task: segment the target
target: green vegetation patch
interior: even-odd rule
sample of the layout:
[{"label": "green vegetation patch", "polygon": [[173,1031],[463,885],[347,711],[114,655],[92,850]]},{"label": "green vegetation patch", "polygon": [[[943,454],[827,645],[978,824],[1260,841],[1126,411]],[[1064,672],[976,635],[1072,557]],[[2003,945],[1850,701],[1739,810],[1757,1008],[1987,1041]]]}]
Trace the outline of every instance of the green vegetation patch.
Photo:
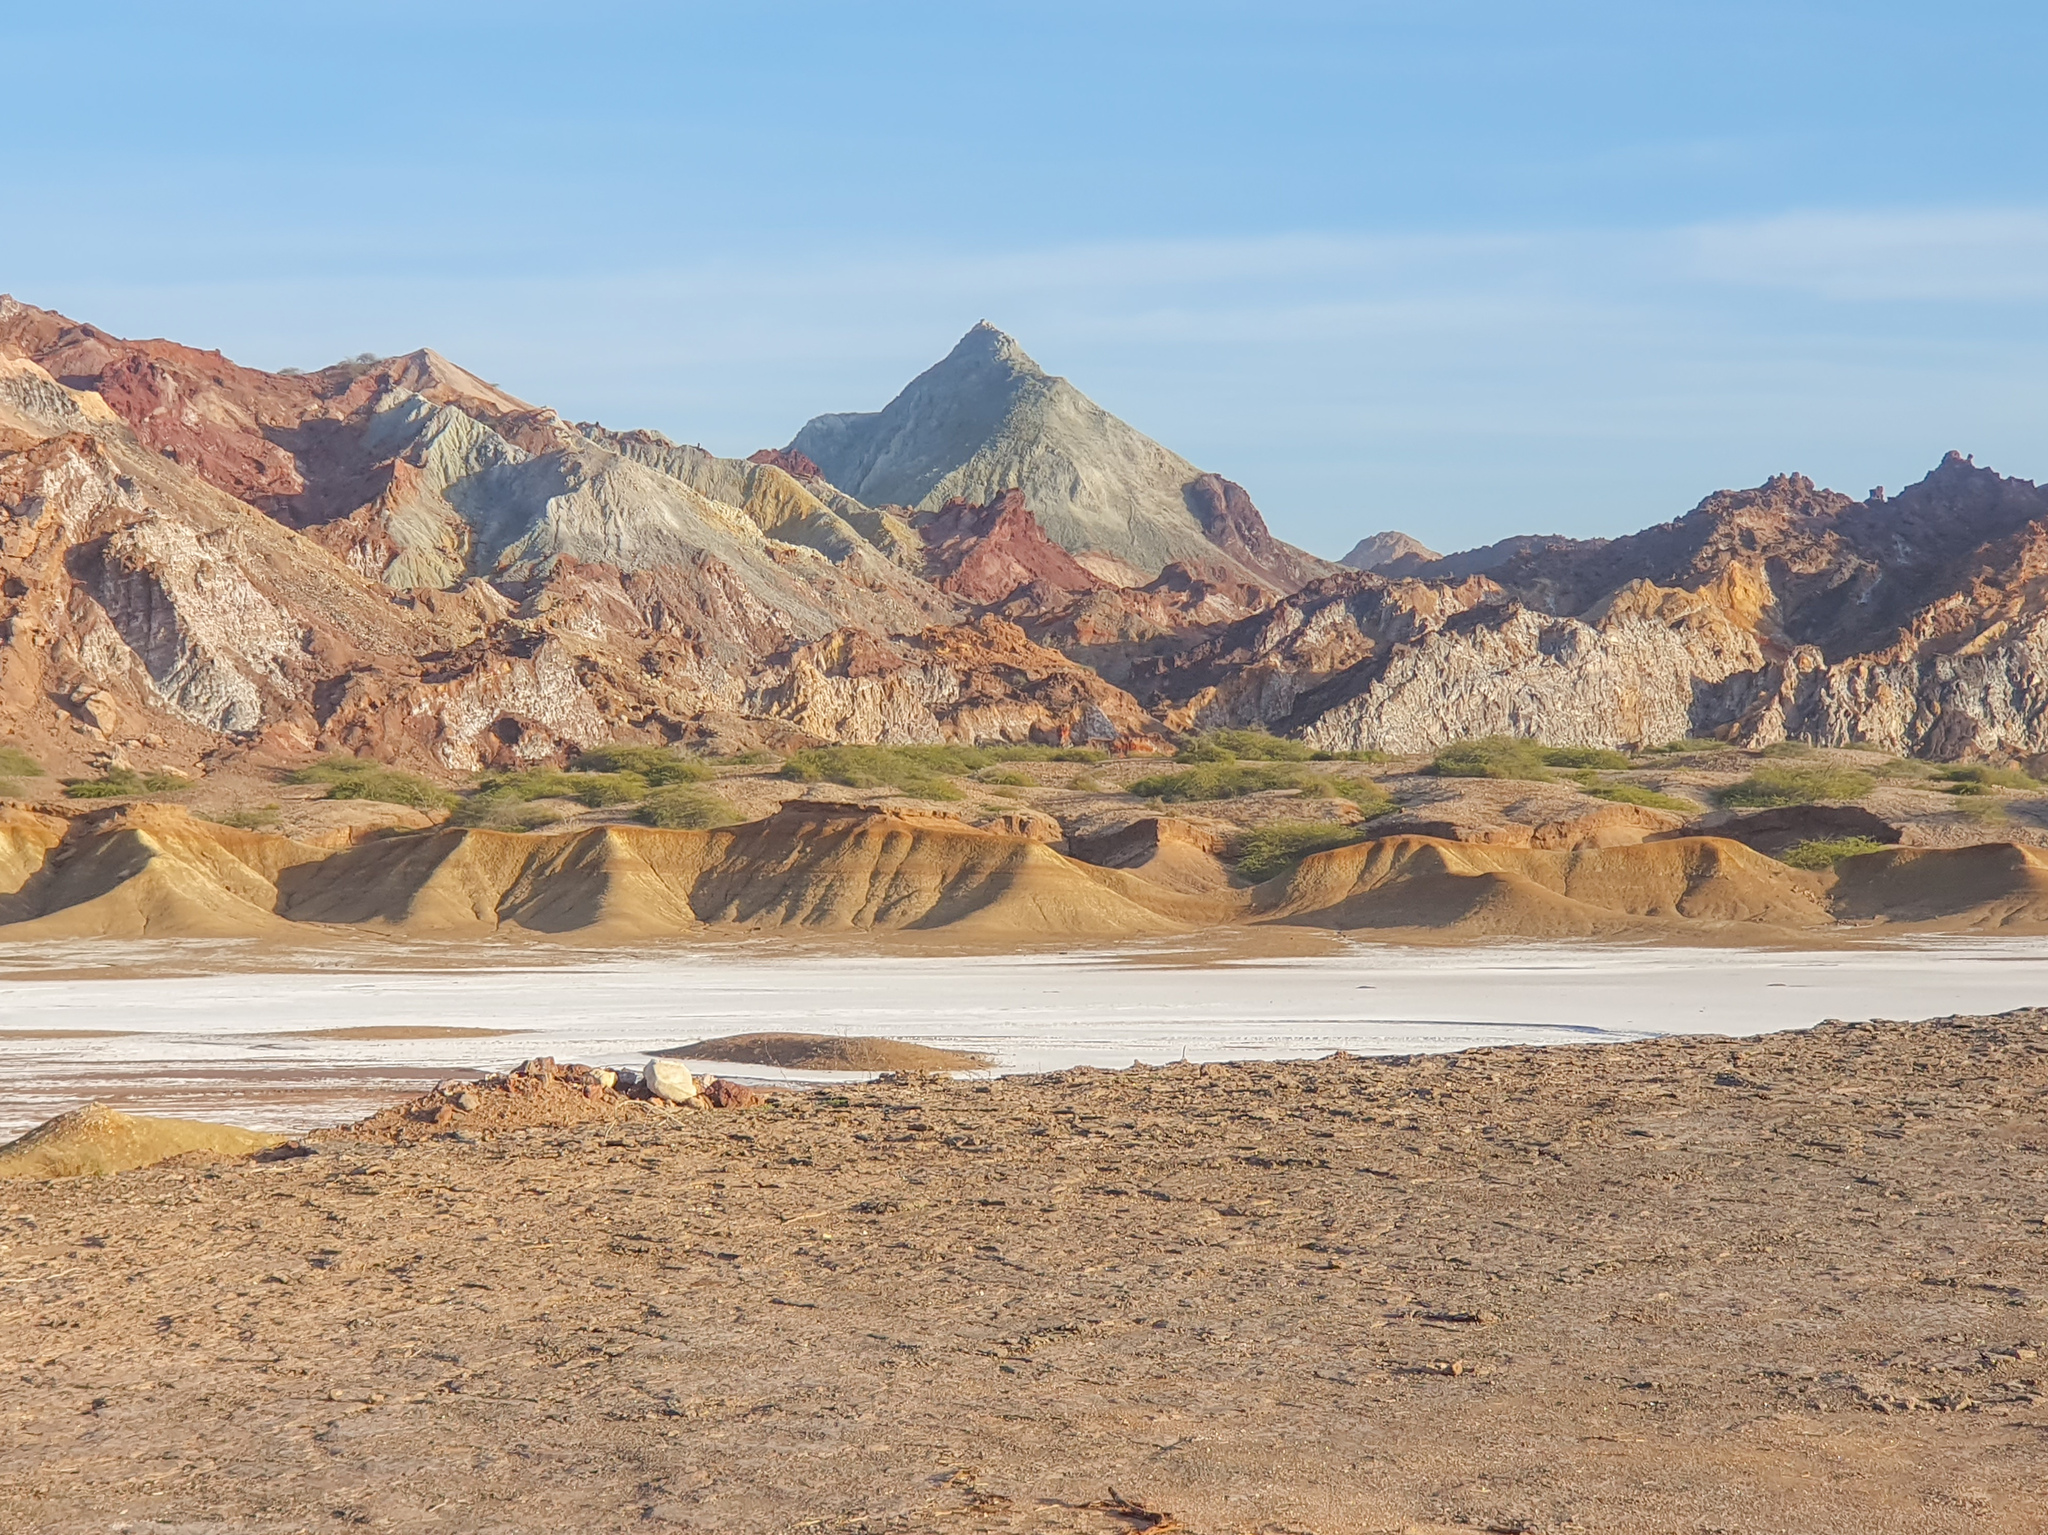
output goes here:
[{"label": "green vegetation patch", "polygon": [[330,756],[286,776],[292,784],[327,784],[329,800],[359,800],[400,805],[423,810],[446,809],[456,804],[454,793],[421,777],[363,759]]},{"label": "green vegetation patch", "polygon": [[1581,790],[1589,796],[1613,802],[1666,810],[1688,815],[1698,814],[1701,807],[1694,802],[1629,783],[1586,783]]},{"label": "green vegetation patch", "polygon": [[1247,880],[1262,882],[1288,872],[1310,855],[1363,841],[1372,834],[1364,828],[1324,822],[1279,822],[1258,829],[1246,835],[1237,846],[1236,871]]},{"label": "green vegetation patch", "polygon": [[64,794],[72,799],[97,799],[180,793],[193,787],[192,780],[176,772],[161,770],[143,774],[126,767],[111,769],[97,779],[65,779]]},{"label": "green vegetation patch", "polygon": [[648,825],[666,829],[707,829],[735,824],[740,818],[727,801],[712,791],[691,785],[669,785],[652,790],[636,811],[636,819]]},{"label": "green vegetation patch", "polygon": [[204,815],[203,818],[217,824],[247,831],[275,831],[281,826],[280,806],[274,802],[260,807],[241,807]]},{"label": "green vegetation patch", "polygon": [[1838,860],[1886,850],[1886,845],[1867,837],[1852,836],[1834,839],[1812,839],[1800,843],[1781,855],[1780,861],[1796,868],[1814,870],[1831,868]]},{"label": "green vegetation patch", "polygon": [[582,753],[571,766],[581,773],[593,775],[632,775],[649,787],[661,787],[676,784],[705,782],[715,776],[707,764],[684,757],[665,747],[638,745],[617,745]]},{"label": "green vegetation patch", "polygon": [[1979,763],[1937,769],[1932,776],[1954,785],[1953,793],[1985,793],[1995,788],[2038,789],[2042,784],[2020,769]]},{"label": "green vegetation patch", "polygon": [[1875,779],[1867,772],[1818,765],[1793,767],[1762,767],[1741,781],[1719,792],[1719,803],[1730,808],[1773,808],[1829,801],[1851,801],[1861,799],[1875,787]]},{"label": "green vegetation patch", "polygon": [[593,809],[632,803],[644,798],[651,788],[648,780],[636,772],[563,772],[549,767],[487,774],[480,780],[477,795],[489,795],[512,804],[547,799],[573,800]]},{"label": "green vegetation patch", "polygon": [[1306,744],[1277,736],[1259,729],[1223,729],[1200,734],[1176,753],[1176,760],[1185,763],[1213,763],[1239,761],[1266,761],[1299,762],[1310,760],[1313,751]]},{"label": "green vegetation patch", "polygon": [[0,776],[12,778],[43,776],[44,769],[30,754],[18,747],[10,746],[0,746]]},{"label": "green vegetation patch", "polygon": [[1443,776],[1472,777],[1551,782],[1554,768],[1585,770],[1627,768],[1631,762],[1622,752],[1590,747],[1550,747],[1534,740],[1503,736],[1492,736],[1455,743],[1441,750],[1427,771]]},{"label": "green vegetation patch", "polygon": [[1201,763],[1176,772],[1147,776],[1128,785],[1128,792],[1138,797],[1174,803],[1231,799],[1266,791],[1301,788],[1311,776],[1299,767],[1286,763],[1232,762]]}]

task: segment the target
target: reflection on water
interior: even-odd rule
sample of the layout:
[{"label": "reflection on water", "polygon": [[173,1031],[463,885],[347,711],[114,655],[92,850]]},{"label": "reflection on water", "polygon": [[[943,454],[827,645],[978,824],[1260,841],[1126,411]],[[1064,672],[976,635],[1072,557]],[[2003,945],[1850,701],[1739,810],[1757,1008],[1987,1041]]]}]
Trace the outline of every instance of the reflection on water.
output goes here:
[{"label": "reflection on water", "polygon": [[[301,1129],[355,1117],[451,1074],[496,1069],[537,1053],[613,1065],[699,1038],[756,1030],[882,1035],[986,1053],[1008,1071],[1169,1060],[1391,1053],[1635,1038],[1674,1032],[1749,1033],[1808,1025],[1827,1017],[1920,1017],[2048,1003],[2048,941],[1947,940],[1821,953],[1525,945],[1431,950],[1331,943],[1323,953],[1275,959],[1169,945],[1005,958],[832,952],[767,944],[563,958],[554,964],[532,946],[401,947],[280,955],[246,943],[71,944],[10,948],[0,965],[0,1134],[9,1134],[95,1096],[138,1111],[215,1118],[262,1128]],[[747,1078],[823,1078],[749,1067]]]}]

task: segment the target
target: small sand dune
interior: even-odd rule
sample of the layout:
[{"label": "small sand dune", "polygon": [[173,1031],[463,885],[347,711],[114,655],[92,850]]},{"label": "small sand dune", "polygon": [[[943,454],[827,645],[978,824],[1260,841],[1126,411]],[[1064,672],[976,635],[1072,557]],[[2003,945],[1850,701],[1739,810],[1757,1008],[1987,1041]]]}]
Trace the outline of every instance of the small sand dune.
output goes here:
[{"label": "small sand dune", "polygon": [[993,1063],[982,1055],[871,1036],[839,1036],[799,1033],[759,1032],[708,1039],[654,1053],[658,1055],[723,1063],[772,1066],[786,1069],[859,1072],[914,1071],[949,1072],[985,1069]]},{"label": "small sand dune", "polygon": [[195,1155],[218,1158],[243,1157],[279,1144],[285,1137],[204,1122],[125,1115],[101,1103],[93,1103],[54,1118],[0,1148],[0,1179],[45,1179],[103,1175],[150,1166],[178,1156]]}]

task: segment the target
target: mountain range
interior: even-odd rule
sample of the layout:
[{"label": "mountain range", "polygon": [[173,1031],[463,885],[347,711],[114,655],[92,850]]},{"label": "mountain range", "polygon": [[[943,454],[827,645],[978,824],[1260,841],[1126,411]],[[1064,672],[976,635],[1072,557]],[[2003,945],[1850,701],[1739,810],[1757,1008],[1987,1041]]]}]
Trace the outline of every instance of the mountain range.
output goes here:
[{"label": "mountain range", "polygon": [[1644,745],[1687,736],[1857,744],[1944,758],[2048,752],[2048,493],[1951,455],[1909,490],[1855,500],[1787,474],[1618,540],[1525,537],[1442,557],[1408,534],[1378,533],[1332,564],[1276,539],[1245,489],[1150,441],[984,323],[880,410],[814,417],[788,443],[741,460],[530,405],[431,351],[269,373],[166,340],[131,341],[0,295],[0,735],[55,762],[275,760],[339,750],[450,772],[545,762],[619,738],[732,750],[814,743],[1033,740],[1151,751],[1202,727],[1261,726],[1331,750],[1426,750],[1466,736],[1516,733],[1563,745]]}]

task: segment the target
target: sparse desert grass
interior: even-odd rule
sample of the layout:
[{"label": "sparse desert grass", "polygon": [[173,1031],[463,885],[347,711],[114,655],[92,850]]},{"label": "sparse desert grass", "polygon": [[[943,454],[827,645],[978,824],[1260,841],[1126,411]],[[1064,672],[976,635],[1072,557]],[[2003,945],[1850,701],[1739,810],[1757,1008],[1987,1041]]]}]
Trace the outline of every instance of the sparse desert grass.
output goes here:
[{"label": "sparse desert grass", "polygon": [[1248,833],[1238,844],[1235,863],[1238,874],[1249,880],[1259,883],[1289,871],[1308,856],[1368,839],[1373,834],[1362,826],[1346,825],[1324,822],[1278,822]]},{"label": "sparse desert grass", "polygon": [[1954,786],[1952,793],[1984,793],[1996,788],[2030,790],[2042,787],[2041,783],[2018,768],[1979,763],[1937,768],[1932,776]]},{"label": "sparse desert grass", "polygon": [[454,793],[421,777],[370,760],[330,756],[287,775],[288,783],[328,785],[327,799],[358,800],[395,804],[423,810],[446,809],[457,803]]},{"label": "sparse desert grass", "polygon": [[709,765],[683,756],[665,747],[642,745],[615,745],[582,753],[571,766],[580,773],[599,775],[633,775],[647,787],[661,787],[674,784],[703,782],[715,776]]},{"label": "sparse desert grass", "polygon": [[1853,836],[1833,839],[1813,839],[1802,842],[1782,854],[1779,860],[1793,867],[1811,870],[1828,869],[1842,859],[1885,850],[1886,845],[1868,837]]},{"label": "sparse desert grass", "polygon": [[1631,764],[1622,752],[1590,747],[1550,747],[1526,738],[1492,736],[1455,743],[1441,750],[1427,770],[1441,776],[1547,781],[1555,779],[1552,769],[1623,769]]},{"label": "sparse desert grass", "polygon": [[97,799],[180,793],[192,788],[192,780],[176,772],[165,770],[142,773],[130,768],[121,767],[108,770],[96,779],[66,779],[64,790],[66,797],[76,799]]},{"label": "sparse desert grass", "polygon": [[21,748],[13,746],[0,746],[0,775],[9,778],[31,778],[43,776],[44,770],[35,758]]},{"label": "sparse desert grass", "polygon": [[1863,798],[1874,788],[1873,776],[1860,770],[1813,766],[1761,767],[1737,783],[1719,791],[1719,803],[1730,808],[1775,808],[1828,801],[1851,801]]},{"label": "sparse desert grass", "polygon": [[1688,815],[1697,814],[1701,808],[1698,803],[1628,783],[1588,782],[1581,785],[1582,791],[1589,796],[1618,803],[1661,809]]},{"label": "sparse desert grass", "polygon": [[738,823],[739,817],[728,802],[710,790],[687,784],[662,786],[650,792],[637,809],[636,818],[645,824],[666,829],[708,829]]},{"label": "sparse desert grass", "polygon": [[1198,734],[1176,752],[1175,761],[1191,764],[1238,761],[1327,762],[1337,761],[1378,762],[1386,760],[1386,754],[1378,751],[1333,751],[1313,749],[1304,743],[1272,734],[1261,729],[1219,729]]},{"label": "sparse desert grass", "polygon": [[217,824],[248,831],[274,831],[281,825],[280,805],[274,802],[258,807],[239,807],[205,815],[203,818]]},{"label": "sparse desert grass", "polygon": [[1127,792],[1137,797],[1175,803],[1233,799],[1260,792],[1300,788],[1309,776],[1303,768],[1290,763],[1203,762],[1177,771],[1147,776],[1128,784]]}]

